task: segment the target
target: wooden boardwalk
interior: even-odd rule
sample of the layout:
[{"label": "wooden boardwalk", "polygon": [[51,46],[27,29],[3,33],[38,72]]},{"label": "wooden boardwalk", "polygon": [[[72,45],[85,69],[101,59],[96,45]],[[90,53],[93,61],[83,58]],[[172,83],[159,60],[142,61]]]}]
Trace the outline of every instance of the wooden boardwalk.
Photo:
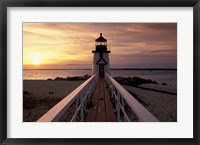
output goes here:
[{"label": "wooden boardwalk", "polygon": [[104,78],[102,78],[100,77],[95,90],[92,102],[93,102],[93,107],[91,107],[88,113],[86,120],[86,122],[116,122],[116,118],[110,97],[107,85],[106,84]]}]

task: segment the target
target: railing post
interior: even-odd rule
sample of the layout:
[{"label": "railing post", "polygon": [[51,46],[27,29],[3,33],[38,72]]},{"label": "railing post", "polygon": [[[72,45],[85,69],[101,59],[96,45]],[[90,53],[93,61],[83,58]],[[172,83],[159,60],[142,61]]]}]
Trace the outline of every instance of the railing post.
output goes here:
[{"label": "railing post", "polygon": [[[123,108],[123,110],[125,110],[124,107],[124,101],[122,96],[121,98],[121,104]],[[123,113],[124,121],[127,120],[125,119],[125,115]]]},{"label": "railing post", "polygon": [[111,86],[111,98],[113,98],[113,92],[114,94],[113,90],[113,86]]},{"label": "railing post", "polygon": [[116,105],[117,113],[117,120],[119,123],[120,119],[120,95],[117,91],[117,107]]},{"label": "railing post", "polygon": [[85,121],[84,120],[84,104],[83,100],[84,96],[82,93],[80,97],[81,101],[81,122]]},{"label": "railing post", "polygon": [[109,90],[110,94],[111,92],[111,84],[109,80],[108,79],[107,77],[107,82]]}]

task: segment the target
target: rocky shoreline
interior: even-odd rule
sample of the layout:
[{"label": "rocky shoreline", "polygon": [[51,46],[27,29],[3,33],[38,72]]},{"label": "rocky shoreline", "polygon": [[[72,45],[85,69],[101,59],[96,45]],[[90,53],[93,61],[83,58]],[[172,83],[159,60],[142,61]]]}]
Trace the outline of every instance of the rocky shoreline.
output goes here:
[{"label": "rocky shoreline", "polygon": [[49,78],[46,80],[50,81],[54,81],[52,80],[57,81],[77,81],[86,80],[92,76],[90,75],[86,74],[82,76],[77,76],[69,77],[69,76],[65,78],[61,77],[56,77],[55,79]]},{"label": "rocky shoreline", "polygon": [[[126,85],[135,86],[141,85],[144,84],[160,84],[154,80],[149,79],[145,79],[140,77],[132,76],[134,77],[114,77],[114,78],[118,83]],[[165,82],[164,82],[160,85],[164,85],[166,86],[169,85]]]}]

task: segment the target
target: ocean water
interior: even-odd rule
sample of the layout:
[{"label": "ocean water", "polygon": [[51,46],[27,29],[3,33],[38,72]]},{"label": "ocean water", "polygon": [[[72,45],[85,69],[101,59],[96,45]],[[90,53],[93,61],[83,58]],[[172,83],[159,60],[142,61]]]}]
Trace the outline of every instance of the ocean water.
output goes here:
[{"label": "ocean water", "polygon": [[[111,70],[111,75],[114,77],[130,77],[135,76],[142,77],[142,78],[154,80],[161,84],[162,83],[167,83],[168,85],[177,86],[177,71],[175,70],[151,70],[153,71],[147,70]],[[45,80],[49,78],[53,79],[57,77],[79,76],[82,76],[86,74],[91,74],[91,70],[23,70],[23,79],[26,80]]]}]

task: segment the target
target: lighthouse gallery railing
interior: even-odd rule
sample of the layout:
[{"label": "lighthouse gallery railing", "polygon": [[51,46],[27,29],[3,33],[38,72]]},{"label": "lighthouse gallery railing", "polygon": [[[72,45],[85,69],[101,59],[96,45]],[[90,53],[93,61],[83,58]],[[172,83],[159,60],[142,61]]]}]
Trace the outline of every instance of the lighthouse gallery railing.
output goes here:
[{"label": "lighthouse gallery railing", "polygon": [[124,108],[124,101],[126,101],[126,102],[131,109],[136,115],[138,117],[139,121],[146,122],[158,122],[158,121],[147,109],[143,107],[143,105],[138,102],[130,93],[126,90],[108,74],[106,72],[105,77],[106,81],[108,85],[111,96],[111,100],[112,99],[114,98],[116,107],[117,121],[121,121],[121,117],[120,115],[122,111],[124,121],[128,121],[127,122],[131,121],[126,112]]},{"label": "lighthouse gallery railing", "polygon": [[73,103],[76,103],[76,107],[75,114],[74,112],[72,119],[71,117],[71,121],[75,121],[79,113],[80,115],[80,121],[84,121],[84,112],[86,109],[86,103],[89,98],[90,100],[91,94],[92,94],[98,78],[97,79],[97,75],[94,75],[92,76],[77,88],[67,96],[63,99],[51,109],[39,119],[38,118],[37,122],[56,122],[60,120],[60,119]]}]

